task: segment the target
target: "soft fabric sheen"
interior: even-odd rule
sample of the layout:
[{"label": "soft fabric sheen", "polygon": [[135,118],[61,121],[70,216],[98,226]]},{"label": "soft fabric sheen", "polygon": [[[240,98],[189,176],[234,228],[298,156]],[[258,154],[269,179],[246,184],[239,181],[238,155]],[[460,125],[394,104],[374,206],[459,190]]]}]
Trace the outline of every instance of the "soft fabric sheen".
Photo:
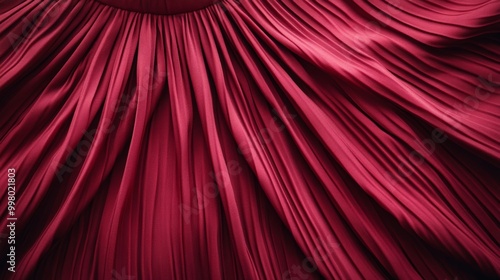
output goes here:
[{"label": "soft fabric sheen", "polygon": [[190,12],[203,8],[211,4],[219,2],[219,0],[97,0],[104,4],[127,10],[139,12],[144,13],[167,15]]},{"label": "soft fabric sheen", "polygon": [[7,186],[7,169],[16,168],[16,273],[7,271],[7,188],[1,187],[0,279],[471,279],[500,278],[499,227],[500,135],[500,0],[435,1],[321,0],[162,1],[158,0],[42,1],[0,1],[0,179]]}]

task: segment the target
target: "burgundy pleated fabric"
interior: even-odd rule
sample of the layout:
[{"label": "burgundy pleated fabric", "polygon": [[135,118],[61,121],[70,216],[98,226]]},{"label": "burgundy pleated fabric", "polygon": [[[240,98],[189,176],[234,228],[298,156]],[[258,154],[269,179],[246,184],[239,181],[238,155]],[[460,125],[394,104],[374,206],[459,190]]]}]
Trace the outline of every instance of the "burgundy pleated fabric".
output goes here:
[{"label": "burgundy pleated fabric", "polygon": [[7,169],[16,169],[16,273],[8,271],[7,187],[1,187],[0,279],[451,279],[498,279],[500,275],[499,225],[500,135],[500,0],[437,1],[317,0],[130,1],[106,0],[66,1],[0,1],[0,170],[2,186],[7,186]]}]

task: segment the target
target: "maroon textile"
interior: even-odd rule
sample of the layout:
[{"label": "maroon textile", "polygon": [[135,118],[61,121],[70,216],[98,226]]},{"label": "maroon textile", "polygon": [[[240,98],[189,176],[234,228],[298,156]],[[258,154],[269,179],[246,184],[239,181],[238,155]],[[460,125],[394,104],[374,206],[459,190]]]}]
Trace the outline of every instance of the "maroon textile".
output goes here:
[{"label": "maroon textile", "polygon": [[219,2],[219,0],[96,0],[102,3],[108,5],[122,9],[134,11],[144,13],[148,13],[165,15],[169,15],[182,13],[194,11],[205,7],[215,3]]},{"label": "maroon textile", "polygon": [[1,187],[0,279],[461,279],[500,278],[499,221],[500,139],[500,0],[438,1],[402,1],[356,0],[352,1],[258,0],[192,0],[184,1],[146,0],[28,1],[0,1],[0,176],[3,187],[15,173],[15,274],[9,271],[8,189]]}]

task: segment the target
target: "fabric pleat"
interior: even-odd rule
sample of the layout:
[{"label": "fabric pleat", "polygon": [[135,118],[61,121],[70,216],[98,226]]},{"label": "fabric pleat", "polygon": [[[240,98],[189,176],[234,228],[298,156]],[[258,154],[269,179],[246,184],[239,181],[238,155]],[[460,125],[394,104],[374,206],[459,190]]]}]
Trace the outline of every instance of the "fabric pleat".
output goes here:
[{"label": "fabric pleat", "polygon": [[[16,273],[9,273],[6,253],[10,245],[1,239],[1,279],[496,279],[500,277],[499,223],[500,139],[500,4],[499,0],[431,1],[225,0],[221,2],[207,1],[195,11],[164,15],[149,6],[146,12],[125,9],[108,1],[80,1],[14,0],[0,2],[0,169],[2,182],[7,182],[7,169],[16,168]],[[7,188],[2,188],[0,227],[7,233]]]}]

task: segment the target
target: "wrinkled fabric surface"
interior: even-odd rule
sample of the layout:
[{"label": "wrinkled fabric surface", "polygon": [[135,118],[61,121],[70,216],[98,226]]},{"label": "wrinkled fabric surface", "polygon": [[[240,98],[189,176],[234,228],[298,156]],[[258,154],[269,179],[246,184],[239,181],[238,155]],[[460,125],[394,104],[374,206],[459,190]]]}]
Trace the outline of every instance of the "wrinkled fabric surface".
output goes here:
[{"label": "wrinkled fabric surface", "polygon": [[219,0],[95,0],[102,3],[108,5],[118,8],[137,12],[146,13],[156,14],[161,15],[167,15],[183,13],[194,11],[219,2]]},{"label": "wrinkled fabric surface", "polygon": [[1,188],[1,279],[494,279],[500,277],[499,227],[500,131],[500,6],[499,0],[441,1],[226,0],[213,4],[203,1],[155,6],[152,1],[10,1],[0,1],[0,177],[7,182],[7,169],[16,168],[16,273],[7,272],[7,189]]}]

